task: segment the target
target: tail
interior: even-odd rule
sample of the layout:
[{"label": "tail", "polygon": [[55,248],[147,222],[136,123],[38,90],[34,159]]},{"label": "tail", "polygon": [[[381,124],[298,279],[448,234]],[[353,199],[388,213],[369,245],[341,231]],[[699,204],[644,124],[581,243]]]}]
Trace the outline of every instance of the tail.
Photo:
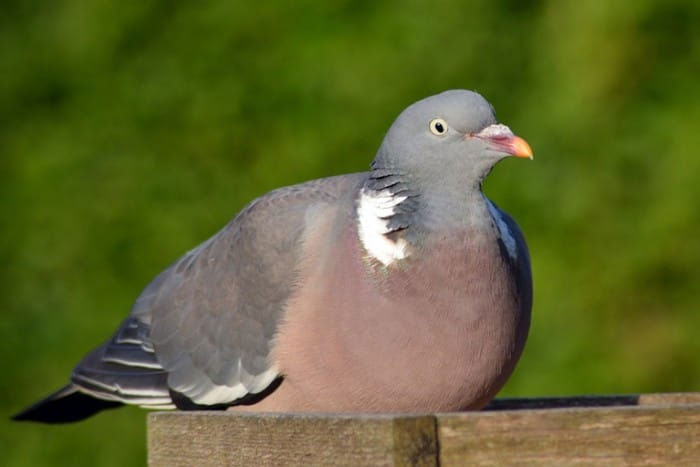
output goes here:
[{"label": "tail", "polygon": [[32,421],[53,424],[75,422],[89,417],[103,410],[115,408],[124,405],[120,402],[98,399],[80,392],[77,386],[69,384],[11,418],[17,421]]},{"label": "tail", "polygon": [[167,384],[167,374],[158,363],[148,336],[150,330],[148,325],[130,316],[120,327],[110,340],[85,356],[71,374],[71,383],[13,417],[13,420],[32,421],[48,423],[63,423],[79,421],[89,417],[103,410],[118,407],[125,404],[131,404],[153,409],[169,409],[174,407]]}]

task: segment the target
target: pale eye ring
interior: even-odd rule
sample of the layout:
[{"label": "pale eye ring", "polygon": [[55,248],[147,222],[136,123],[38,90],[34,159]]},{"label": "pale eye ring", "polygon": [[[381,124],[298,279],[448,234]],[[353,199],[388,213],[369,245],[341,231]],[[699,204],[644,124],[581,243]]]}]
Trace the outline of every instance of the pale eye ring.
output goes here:
[{"label": "pale eye ring", "polygon": [[438,136],[442,136],[447,133],[448,128],[448,124],[444,119],[440,118],[432,119],[429,125],[429,129],[434,135]]}]

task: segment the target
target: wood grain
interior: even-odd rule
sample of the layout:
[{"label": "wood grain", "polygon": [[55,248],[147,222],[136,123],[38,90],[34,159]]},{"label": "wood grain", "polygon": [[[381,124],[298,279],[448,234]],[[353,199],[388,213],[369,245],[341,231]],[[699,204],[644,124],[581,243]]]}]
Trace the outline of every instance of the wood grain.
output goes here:
[{"label": "wood grain", "polygon": [[637,406],[507,411],[440,415],[438,425],[441,466],[475,465],[498,466],[626,465],[700,465],[700,405],[684,405],[675,407],[653,406]]},{"label": "wood grain", "polygon": [[151,467],[202,466],[284,466],[288,465],[321,466],[357,466],[366,465],[389,466],[437,466],[437,441],[435,416],[350,415],[238,414],[223,412],[174,412],[149,414],[148,431],[148,462]]},{"label": "wood grain", "polygon": [[151,467],[171,466],[304,465],[342,466],[347,465],[409,466],[514,465],[551,466],[582,465],[700,465],[700,393],[671,393],[665,394],[508,399],[496,400],[481,412],[417,415],[405,414],[352,415],[332,414],[267,414],[220,412],[163,412],[149,414],[148,439],[148,460]]}]

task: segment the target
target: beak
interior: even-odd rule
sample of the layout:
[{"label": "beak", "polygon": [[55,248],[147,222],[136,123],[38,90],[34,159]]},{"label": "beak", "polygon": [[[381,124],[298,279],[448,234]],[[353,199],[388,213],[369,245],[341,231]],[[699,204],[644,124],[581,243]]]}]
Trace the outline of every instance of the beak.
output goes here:
[{"label": "beak", "polygon": [[516,157],[533,159],[533,153],[531,148],[527,141],[515,135],[505,141],[505,147],[509,148],[509,153]]},{"label": "beak", "polygon": [[488,142],[498,150],[516,157],[533,159],[533,153],[531,147],[524,139],[513,134],[511,130],[506,126],[501,124],[495,124],[487,127],[483,130],[473,136]]}]

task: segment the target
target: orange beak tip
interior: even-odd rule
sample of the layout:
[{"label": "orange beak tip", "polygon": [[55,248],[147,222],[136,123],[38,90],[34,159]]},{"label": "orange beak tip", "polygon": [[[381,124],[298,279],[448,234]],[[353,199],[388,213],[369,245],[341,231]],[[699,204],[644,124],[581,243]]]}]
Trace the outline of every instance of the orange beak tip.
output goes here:
[{"label": "orange beak tip", "polygon": [[534,158],[532,149],[528,143],[524,139],[517,136],[514,136],[510,144],[512,150],[512,154],[517,157],[522,158],[527,158],[531,160]]}]

